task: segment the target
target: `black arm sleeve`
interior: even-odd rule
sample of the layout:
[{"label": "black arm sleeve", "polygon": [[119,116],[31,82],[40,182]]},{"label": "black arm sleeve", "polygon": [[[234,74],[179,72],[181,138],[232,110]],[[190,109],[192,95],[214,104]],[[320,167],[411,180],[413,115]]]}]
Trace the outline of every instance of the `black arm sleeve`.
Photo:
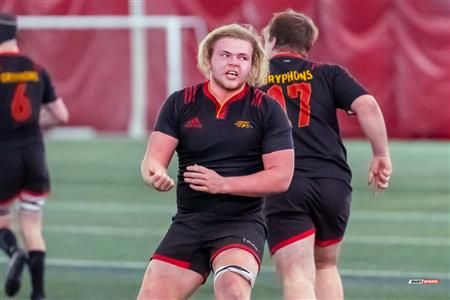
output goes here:
[{"label": "black arm sleeve", "polygon": [[265,94],[262,104],[262,110],[264,122],[264,132],[262,146],[262,150],[263,154],[271,153],[272,152],[287,149],[292,149],[293,147],[292,128],[286,114],[277,101],[266,95]]},{"label": "black arm sleeve", "polygon": [[351,76],[347,70],[339,66],[334,66],[334,71],[332,81],[333,95],[336,102],[336,106],[347,111],[351,111],[351,105],[355,99],[360,96],[368,93],[364,87]]},{"label": "black arm sleeve", "polygon": [[176,96],[180,93],[174,93],[168,97],[162,105],[159,112],[157,119],[154,126],[153,130],[161,132],[171,136],[177,139],[179,134],[178,127],[178,120],[179,114],[177,104],[177,99],[180,99]]},{"label": "black arm sleeve", "polygon": [[43,82],[44,90],[42,103],[46,104],[54,101],[57,100],[58,97],[56,96],[54,88],[51,81],[50,77],[46,71],[42,69],[41,72],[41,74]]}]

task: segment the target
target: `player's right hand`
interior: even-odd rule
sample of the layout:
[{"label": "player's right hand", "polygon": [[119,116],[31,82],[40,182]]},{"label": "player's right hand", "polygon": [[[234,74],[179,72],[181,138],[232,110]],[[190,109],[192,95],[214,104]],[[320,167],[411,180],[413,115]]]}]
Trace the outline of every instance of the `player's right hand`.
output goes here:
[{"label": "player's right hand", "polygon": [[375,197],[379,190],[384,190],[388,188],[391,174],[392,174],[392,165],[391,160],[389,156],[374,156],[372,160],[371,164],[369,168],[368,180],[368,184],[372,186],[372,189]]},{"label": "player's right hand", "polygon": [[164,192],[172,189],[174,185],[175,184],[173,179],[169,176],[167,174],[165,170],[158,169],[158,170],[151,166],[143,170],[142,174],[143,178],[147,185],[148,185],[154,188],[155,190]]}]

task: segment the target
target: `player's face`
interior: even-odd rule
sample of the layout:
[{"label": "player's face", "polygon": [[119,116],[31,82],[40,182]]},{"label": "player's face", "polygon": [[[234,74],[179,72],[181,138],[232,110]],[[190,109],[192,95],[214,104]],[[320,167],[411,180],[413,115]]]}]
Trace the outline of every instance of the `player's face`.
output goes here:
[{"label": "player's face", "polygon": [[221,88],[227,91],[232,91],[240,89],[248,78],[250,72],[252,67],[252,60],[253,48],[250,42],[244,40],[232,38],[223,38],[215,42],[212,56],[210,61],[211,75],[211,81]]}]

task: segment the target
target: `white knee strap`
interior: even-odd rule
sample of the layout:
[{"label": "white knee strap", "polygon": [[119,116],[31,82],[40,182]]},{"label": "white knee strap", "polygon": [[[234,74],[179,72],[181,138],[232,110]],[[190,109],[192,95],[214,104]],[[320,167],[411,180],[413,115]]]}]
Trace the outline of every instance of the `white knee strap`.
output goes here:
[{"label": "white knee strap", "polygon": [[22,193],[20,201],[20,210],[32,212],[40,212],[45,203],[45,197],[41,196],[35,196],[23,193]]},{"label": "white knee strap", "polygon": [[214,282],[223,274],[227,272],[233,272],[238,274],[245,278],[247,280],[248,280],[251,285],[252,289],[253,288],[255,281],[255,277],[256,277],[251,271],[246,268],[240,266],[234,265],[228,265],[223,267],[219,267],[214,273]]}]

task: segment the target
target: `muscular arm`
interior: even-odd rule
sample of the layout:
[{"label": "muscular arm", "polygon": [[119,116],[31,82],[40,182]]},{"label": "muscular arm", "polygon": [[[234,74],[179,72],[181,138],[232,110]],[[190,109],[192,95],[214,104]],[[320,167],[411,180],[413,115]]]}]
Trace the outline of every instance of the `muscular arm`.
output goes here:
[{"label": "muscular arm", "polygon": [[158,191],[169,191],[174,185],[174,180],[167,175],[167,168],[170,162],[178,143],[177,139],[173,137],[157,131],[154,131],[150,136],[144,158],[141,164],[141,175],[146,184],[152,187]]},{"label": "muscular arm", "polygon": [[283,192],[287,190],[290,184],[293,175],[294,163],[294,150],[291,149],[277,151],[263,155],[264,170],[253,174],[244,176],[224,177],[219,175],[214,171],[198,165],[188,166],[184,176],[185,182],[190,184],[191,188],[198,191],[207,192],[213,194],[228,194],[241,196],[256,197],[264,196],[270,194]]},{"label": "muscular arm", "polygon": [[48,104],[44,104],[41,108],[40,113],[39,124],[42,128],[46,129],[58,125],[67,123],[69,119],[69,114],[67,109],[62,99],[58,97],[58,99]]},{"label": "muscular arm", "polygon": [[373,156],[368,175],[369,184],[373,184],[375,189],[384,189],[388,188],[390,176],[392,172],[392,166],[389,152],[387,135],[383,115],[374,97],[370,95],[363,95],[359,97],[352,103],[351,108],[357,115],[358,119],[363,131],[371,144]]}]

